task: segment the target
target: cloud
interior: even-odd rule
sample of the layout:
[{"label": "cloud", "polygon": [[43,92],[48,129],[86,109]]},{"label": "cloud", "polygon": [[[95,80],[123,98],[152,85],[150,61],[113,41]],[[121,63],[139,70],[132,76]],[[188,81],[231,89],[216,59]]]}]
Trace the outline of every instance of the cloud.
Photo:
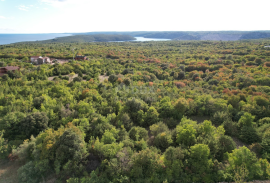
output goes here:
[{"label": "cloud", "polygon": [[2,16],[0,16],[0,19],[8,19],[6,17]]},{"label": "cloud", "polygon": [[60,4],[69,2],[71,0],[39,0],[43,3],[45,3],[51,5],[59,5]]},{"label": "cloud", "polygon": [[28,11],[29,9],[30,8],[24,5],[20,5],[19,7],[18,5],[18,9],[24,11]]},{"label": "cloud", "polygon": [[60,7],[66,4],[76,4],[84,2],[87,2],[87,0],[38,0],[42,3],[46,3],[45,4],[57,7]]}]

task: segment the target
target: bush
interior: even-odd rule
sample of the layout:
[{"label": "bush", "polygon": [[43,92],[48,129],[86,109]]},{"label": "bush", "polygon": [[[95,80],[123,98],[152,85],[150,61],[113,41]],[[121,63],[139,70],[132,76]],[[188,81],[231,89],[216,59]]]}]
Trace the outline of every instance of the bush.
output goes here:
[{"label": "bush", "polygon": [[158,134],[164,132],[169,131],[169,130],[166,124],[162,122],[158,122],[160,123],[154,124],[151,126],[150,127],[151,135],[157,136]]},{"label": "bush", "polygon": [[31,161],[29,162],[23,166],[19,168],[17,172],[18,172],[18,179],[20,183],[38,183],[44,180],[43,174],[41,173],[44,173],[40,171],[38,167],[35,166],[34,162]]},{"label": "bush", "polygon": [[245,126],[241,128],[240,133],[240,139],[244,142],[250,144],[257,142],[261,141],[260,140],[259,136],[258,136],[257,132],[254,128],[246,126]]},{"label": "bush", "polygon": [[227,120],[223,122],[223,126],[225,130],[225,134],[231,136],[237,136],[238,134],[238,132],[237,125],[238,127],[237,123],[229,120]]},{"label": "bush", "polygon": [[227,112],[221,111],[222,112],[218,112],[214,113],[214,114],[211,119],[212,123],[216,125],[220,125],[225,121],[231,120],[230,119],[229,114]]},{"label": "bush", "polygon": [[39,97],[35,97],[33,101],[33,104],[36,109],[38,109],[42,106],[41,105],[44,101],[45,100],[43,96]]},{"label": "bush", "polygon": [[72,80],[75,82],[80,82],[84,79],[81,77],[76,77]]},{"label": "bush", "polygon": [[208,81],[208,84],[211,85],[218,85],[219,81],[215,79],[212,79]]},{"label": "bush", "polygon": [[131,82],[132,81],[128,78],[125,78],[124,81],[123,81],[126,86],[129,86]]},{"label": "bush", "polygon": [[164,152],[173,142],[172,137],[170,131],[167,131],[165,132],[160,133],[155,137],[154,141],[154,145],[162,151]]},{"label": "bush", "polygon": [[265,124],[270,124],[270,117],[267,117],[263,118],[259,120],[258,120],[257,124],[260,126],[264,125]]},{"label": "bush", "polygon": [[137,141],[141,140],[142,139],[147,140],[148,138],[148,132],[145,128],[139,127],[132,127],[130,131],[129,132],[129,136],[132,140]]},{"label": "bush", "polygon": [[225,135],[221,136],[218,140],[218,151],[216,155],[217,160],[222,161],[223,161],[224,157],[224,154],[228,152],[229,153],[230,153],[236,148],[236,144],[231,137],[227,136],[228,135]]},{"label": "bush", "polygon": [[20,129],[22,134],[26,136],[26,138],[28,138],[32,135],[37,136],[39,133],[40,132],[44,130],[48,127],[48,123],[49,119],[46,114],[47,113],[41,112],[38,112],[31,114],[24,118],[20,123]]},{"label": "bush", "polygon": [[115,75],[110,75],[108,79],[109,82],[114,83],[117,81],[118,77]]}]

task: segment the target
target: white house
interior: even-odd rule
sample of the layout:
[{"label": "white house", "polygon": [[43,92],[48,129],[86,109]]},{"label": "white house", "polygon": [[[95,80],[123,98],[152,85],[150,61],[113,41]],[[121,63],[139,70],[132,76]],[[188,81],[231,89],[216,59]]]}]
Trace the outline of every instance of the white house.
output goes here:
[{"label": "white house", "polygon": [[49,57],[34,56],[33,56],[30,58],[31,62],[31,63],[36,64],[52,63],[51,62]]}]

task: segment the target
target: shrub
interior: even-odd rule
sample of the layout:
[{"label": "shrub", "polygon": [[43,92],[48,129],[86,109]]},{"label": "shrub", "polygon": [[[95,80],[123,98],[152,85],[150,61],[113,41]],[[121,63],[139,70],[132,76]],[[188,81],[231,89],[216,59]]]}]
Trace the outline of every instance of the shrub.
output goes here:
[{"label": "shrub", "polygon": [[35,164],[35,163],[31,161],[27,163],[23,166],[19,168],[17,172],[18,172],[18,179],[20,183],[40,183],[38,182],[44,181],[45,172],[50,169],[48,165],[48,160],[44,160],[42,164],[42,160],[39,164]]},{"label": "shrub", "polygon": [[254,143],[255,142],[259,142],[260,140],[259,136],[258,136],[257,132],[254,128],[246,126],[245,126],[241,128],[240,133],[240,139],[244,142],[250,144]]},{"label": "shrub", "polygon": [[75,82],[80,82],[84,79],[81,77],[76,77],[72,80]]},{"label": "shrub", "polygon": [[118,77],[115,75],[110,75],[108,79],[109,82],[114,83],[117,81]]},{"label": "shrub", "polygon": [[263,118],[259,120],[258,120],[257,124],[260,126],[266,124],[270,124],[270,117],[266,117],[264,118]]},{"label": "shrub", "polygon": [[132,127],[130,131],[129,132],[129,136],[132,140],[137,141],[141,140],[142,139],[147,140],[148,138],[148,132],[145,128],[139,127]]},{"label": "shrub", "polygon": [[224,154],[228,152],[229,153],[230,153],[236,148],[236,144],[231,137],[230,137],[226,135],[222,135],[218,140],[218,152],[216,153],[216,157],[219,161],[223,161],[224,157]]},{"label": "shrub", "polygon": [[225,134],[231,136],[237,136],[238,134],[238,132],[237,125],[238,127],[237,123],[229,120],[227,120],[223,122],[223,126],[225,130]]},{"label": "shrub", "polygon": [[173,142],[172,137],[170,131],[166,131],[166,132],[159,133],[155,138],[154,141],[154,145],[162,151],[165,151]]},{"label": "shrub", "polygon": [[220,125],[225,121],[231,120],[230,119],[230,117],[228,113],[223,111],[219,112],[215,112],[211,119],[212,123],[216,125]]},{"label": "shrub", "polygon": [[23,119],[20,123],[20,125],[21,133],[27,137],[25,138],[29,138],[32,135],[37,136],[39,133],[40,132],[44,130],[48,127],[48,123],[49,119],[46,114],[47,113],[42,112],[38,112],[29,115]]}]

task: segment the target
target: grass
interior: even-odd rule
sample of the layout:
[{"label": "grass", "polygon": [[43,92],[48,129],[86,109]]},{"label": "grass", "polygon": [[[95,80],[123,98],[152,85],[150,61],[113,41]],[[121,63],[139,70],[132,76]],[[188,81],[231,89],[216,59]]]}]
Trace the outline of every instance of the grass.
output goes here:
[{"label": "grass", "polygon": [[21,165],[19,162],[6,160],[0,160],[0,183],[19,183],[17,173],[17,171]]}]

